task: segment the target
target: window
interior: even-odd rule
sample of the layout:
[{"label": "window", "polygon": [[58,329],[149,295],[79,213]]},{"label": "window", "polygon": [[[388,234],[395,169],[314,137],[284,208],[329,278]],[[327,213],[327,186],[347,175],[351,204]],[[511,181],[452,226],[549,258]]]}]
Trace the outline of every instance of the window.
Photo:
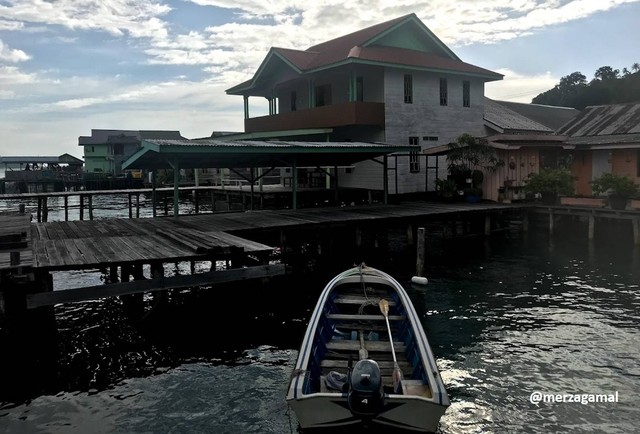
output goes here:
[{"label": "window", "polygon": [[441,78],[440,81],[440,105],[442,106],[446,106],[448,105],[447,98],[448,89],[447,88],[447,79],[445,78]]},{"label": "window", "polygon": [[290,110],[292,111],[296,111],[297,109],[297,92],[292,90],[291,95]]},{"label": "window", "polygon": [[93,145],[91,148],[91,152],[95,152],[95,148]]},{"label": "window", "polygon": [[470,82],[468,81],[463,81],[463,107],[470,107]]},{"label": "window", "polygon": [[405,75],[404,76],[404,102],[410,104],[412,104],[413,100],[412,93],[412,76],[413,75],[407,74]]},{"label": "window", "polygon": [[331,105],[331,84],[326,84],[315,87],[315,107],[319,107],[327,105]]},{"label": "window", "polygon": [[423,136],[423,140],[426,141],[438,141],[438,136]]},{"label": "window", "polygon": [[[420,156],[418,151],[411,151],[409,155],[409,167],[411,173],[416,173],[420,172]],[[419,137],[409,137],[409,145],[419,145]]]},{"label": "window", "polygon": [[356,101],[363,101],[363,77],[361,76],[356,78]]}]

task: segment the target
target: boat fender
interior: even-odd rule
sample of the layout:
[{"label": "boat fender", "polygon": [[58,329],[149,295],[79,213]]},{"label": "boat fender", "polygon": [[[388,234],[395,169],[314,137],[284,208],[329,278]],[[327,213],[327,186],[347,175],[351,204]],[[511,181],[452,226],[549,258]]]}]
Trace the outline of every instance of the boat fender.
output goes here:
[{"label": "boat fender", "polygon": [[423,285],[427,285],[428,281],[429,280],[425,277],[419,276],[414,276],[411,278],[411,282],[416,284]]}]

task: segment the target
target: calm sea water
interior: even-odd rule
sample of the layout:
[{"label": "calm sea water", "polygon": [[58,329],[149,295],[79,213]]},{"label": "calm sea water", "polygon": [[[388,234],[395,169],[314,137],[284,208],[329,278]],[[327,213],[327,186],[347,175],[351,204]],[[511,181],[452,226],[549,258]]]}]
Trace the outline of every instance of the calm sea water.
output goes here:
[{"label": "calm sea water", "polygon": [[[307,321],[323,286],[331,276],[361,260],[392,273],[407,286],[431,343],[452,402],[441,422],[441,433],[638,433],[640,380],[640,251],[627,240],[618,244],[610,234],[589,244],[580,228],[563,228],[564,234],[549,240],[544,233],[504,234],[488,241],[434,242],[430,247],[426,286],[411,286],[412,248],[403,244],[403,229],[392,235],[386,260],[360,253],[357,257],[338,258],[322,272],[309,265],[307,273],[266,282],[237,284],[229,287],[172,292],[168,303],[148,296],[143,319],[131,319],[116,299],[56,306],[57,332],[50,338],[56,343],[42,356],[44,372],[3,371],[6,380],[0,392],[0,433],[296,433],[296,417],[286,409],[285,391]],[[529,398],[533,391],[552,394],[618,394],[619,403],[530,403]],[[100,283],[100,273],[56,273],[53,284],[60,288]],[[3,358],[10,357],[11,338],[1,334]],[[179,264],[172,272],[187,272],[187,264]]]}]

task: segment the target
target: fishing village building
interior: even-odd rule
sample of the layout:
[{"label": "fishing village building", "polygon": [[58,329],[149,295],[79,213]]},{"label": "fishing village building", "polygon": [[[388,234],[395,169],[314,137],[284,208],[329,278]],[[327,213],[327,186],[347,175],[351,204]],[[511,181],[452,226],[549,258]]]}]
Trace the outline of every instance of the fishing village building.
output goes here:
[{"label": "fishing village building", "polygon": [[[389,163],[389,192],[397,194],[421,192],[431,189],[436,176],[443,173],[427,159],[421,150],[449,143],[463,133],[481,136],[484,132],[484,83],[503,79],[501,74],[464,62],[456,55],[412,13],[302,50],[272,47],[251,79],[227,90],[227,94],[243,96],[245,133],[227,139],[272,139],[285,138],[291,141],[372,142],[403,146],[419,146],[420,150],[397,157]],[[338,169],[340,187],[382,190],[383,178],[376,162],[366,161]],[[252,97],[266,98],[270,104],[268,116],[250,117],[250,101]]]}]

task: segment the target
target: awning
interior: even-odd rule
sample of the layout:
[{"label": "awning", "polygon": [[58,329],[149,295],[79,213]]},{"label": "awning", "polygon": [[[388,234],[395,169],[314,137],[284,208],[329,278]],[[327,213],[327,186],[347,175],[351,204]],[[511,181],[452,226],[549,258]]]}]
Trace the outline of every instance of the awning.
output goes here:
[{"label": "awning", "polygon": [[308,142],[286,141],[229,141],[210,139],[212,140],[145,140],[141,142],[141,148],[123,163],[123,169],[169,169],[176,166],[181,169],[192,168],[231,168],[311,166],[343,166],[397,152],[420,152],[420,146],[404,145],[400,146],[378,143],[356,142]]}]

